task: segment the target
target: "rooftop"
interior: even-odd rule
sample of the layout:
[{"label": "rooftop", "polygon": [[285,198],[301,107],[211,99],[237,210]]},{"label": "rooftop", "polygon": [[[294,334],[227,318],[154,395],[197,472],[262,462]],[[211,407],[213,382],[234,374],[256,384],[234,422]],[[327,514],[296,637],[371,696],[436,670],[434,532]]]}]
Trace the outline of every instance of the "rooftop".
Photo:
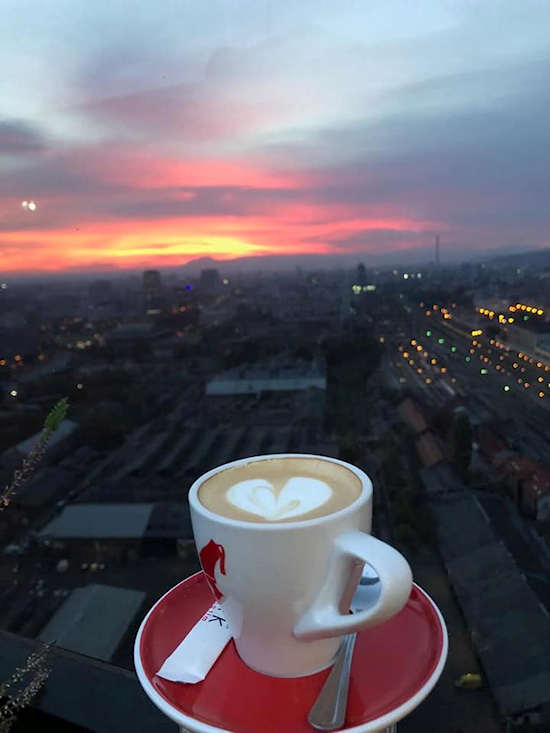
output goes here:
[{"label": "rooftop", "polygon": [[55,644],[65,649],[106,661],[110,661],[130,625],[140,608],[146,595],[146,592],[98,584],[94,584],[75,589],[42,630],[38,638],[46,642],[55,640]]},{"label": "rooftop", "polygon": [[[65,418],[59,425],[55,431],[51,436],[48,443],[48,449],[50,450],[56,445],[72,434],[78,426],[76,422]],[[16,445],[16,450],[23,455],[27,455],[38,443],[43,432],[39,432]]]},{"label": "rooftop", "polygon": [[418,404],[410,398],[407,398],[398,405],[398,411],[401,418],[415,433],[421,433],[425,431],[428,426],[423,414]]},{"label": "rooftop", "polygon": [[270,365],[238,367],[216,376],[206,384],[206,394],[211,396],[218,395],[245,394],[272,391],[298,391],[314,387],[324,390],[326,389],[326,378],[317,366],[308,363],[294,362],[277,362],[276,364]]},{"label": "rooftop", "polygon": [[497,538],[485,511],[473,494],[463,492],[431,501],[431,507],[436,519],[441,553],[456,594],[472,633],[472,639],[502,715],[512,715],[550,703],[550,619],[505,546]]},{"label": "rooftop", "polygon": [[89,538],[106,539],[134,539],[143,538],[155,504],[149,503],[123,504],[95,503],[82,503],[65,506],[60,515],[47,524],[39,533],[43,537],[65,539],[85,539]]}]

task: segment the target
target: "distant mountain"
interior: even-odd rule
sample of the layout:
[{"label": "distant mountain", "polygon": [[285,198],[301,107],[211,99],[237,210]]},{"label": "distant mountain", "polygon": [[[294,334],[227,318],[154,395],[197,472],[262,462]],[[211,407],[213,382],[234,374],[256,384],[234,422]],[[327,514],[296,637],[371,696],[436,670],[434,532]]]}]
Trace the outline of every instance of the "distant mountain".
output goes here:
[{"label": "distant mountain", "polygon": [[[179,268],[179,272],[191,276],[198,275],[202,269],[215,267],[223,274],[293,271],[297,268],[316,269],[352,268],[362,261],[367,267],[381,268],[388,267],[424,267],[434,261],[434,251],[432,246],[405,251],[376,254],[362,253],[275,255],[269,255],[253,257],[242,257],[230,260],[218,260],[208,257],[204,257],[193,260]],[[550,249],[520,252],[515,248],[503,254],[503,250],[484,250],[473,252],[467,256],[467,261],[501,264],[524,265],[531,264],[543,267],[550,265]],[[441,266],[458,264],[465,261],[463,249],[449,246],[441,242]]]},{"label": "distant mountain", "polygon": [[543,269],[550,267],[550,248],[539,250],[534,250],[511,254],[501,255],[496,256],[486,261],[488,263],[514,266],[530,266]]},{"label": "distant mountain", "polygon": [[[73,268],[55,273],[29,272],[13,274],[18,280],[63,280],[67,279],[84,280],[99,276],[109,279],[123,275],[140,279],[144,269],[157,269],[165,276],[197,277],[203,269],[216,268],[222,275],[251,274],[262,272],[291,272],[299,268],[306,270],[343,268],[350,269],[362,263],[368,268],[420,268],[434,262],[433,245],[409,250],[373,254],[359,252],[331,254],[307,254],[250,256],[227,260],[218,260],[211,257],[202,257],[192,260],[181,266],[157,266],[145,263],[141,265],[123,269],[115,268],[110,264],[98,265],[87,268]],[[550,249],[520,251],[520,247],[509,247],[471,252],[442,240],[440,252],[442,266],[459,264],[466,261],[501,265],[537,267],[541,269],[550,268]]]}]

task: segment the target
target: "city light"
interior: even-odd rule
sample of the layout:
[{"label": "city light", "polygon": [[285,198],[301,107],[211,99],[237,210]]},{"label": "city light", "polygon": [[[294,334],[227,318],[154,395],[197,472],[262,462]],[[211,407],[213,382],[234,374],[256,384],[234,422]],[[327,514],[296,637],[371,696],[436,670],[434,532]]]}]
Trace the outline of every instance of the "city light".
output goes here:
[{"label": "city light", "polygon": [[444,344],[445,342],[446,341],[442,338],[439,338],[438,341],[439,344]]},{"label": "city light", "polygon": [[543,398],[545,395],[546,394],[542,391],[541,390],[538,394],[539,398]]},{"label": "city light", "polygon": [[506,384],[503,388],[505,392],[506,392],[510,391],[510,387],[507,385]]},{"label": "city light", "polygon": [[403,273],[403,279],[407,280],[409,278],[409,274],[407,273]]},{"label": "city light", "polygon": [[429,385],[432,381],[431,378],[427,377],[425,380],[425,383]]},{"label": "city light", "polygon": [[488,369],[483,368],[480,370],[480,374],[482,375],[486,375],[488,373],[487,370]]},{"label": "city light", "polygon": [[82,390],[83,388],[83,384],[81,383],[77,383],[76,387],[78,390]]},{"label": "city light", "polygon": [[17,390],[13,389],[10,392],[10,394],[12,397],[16,397],[18,393],[17,394]]},{"label": "city light", "polygon": [[430,337],[432,334],[433,333],[429,330],[427,331],[426,332],[426,336]]},{"label": "city light", "polygon": [[470,362],[471,361],[471,357],[470,356],[466,356],[465,359],[466,362]]},{"label": "city light", "polygon": [[457,348],[454,346],[451,347],[451,352],[453,352],[453,353],[457,351]]},{"label": "city light", "polygon": [[33,212],[35,211],[37,207],[36,203],[32,200],[29,201],[25,200],[21,203],[22,208],[28,211]]},{"label": "city light", "polygon": [[512,305],[509,306],[509,310],[512,312],[519,310],[539,316],[544,316],[544,310],[538,306],[524,304],[520,303],[516,303],[515,307]]}]

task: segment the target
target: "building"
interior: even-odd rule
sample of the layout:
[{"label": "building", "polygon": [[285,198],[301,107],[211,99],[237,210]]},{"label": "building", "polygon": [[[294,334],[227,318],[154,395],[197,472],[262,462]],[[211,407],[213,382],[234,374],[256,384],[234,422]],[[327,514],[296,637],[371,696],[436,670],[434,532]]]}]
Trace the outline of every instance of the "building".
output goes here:
[{"label": "building", "polygon": [[92,584],[74,589],[58,610],[40,632],[38,638],[45,642],[54,642],[56,646],[71,651],[108,662],[111,660],[133,622],[141,607],[146,596],[146,592],[98,584]]},{"label": "building", "polygon": [[153,325],[150,321],[145,323],[128,323],[119,325],[118,327],[105,334],[105,342],[107,347],[110,352],[117,356],[126,356],[135,357],[143,353],[148,353],[150,343],[154,334]]},{"label": "building", "polygon": [[437,465],[445,460],[445,455],[439,441],[431,431],[427,431],[415,439],[415,445],[417,453],[421,462],[424,467],[429,468]]},{"label": "building", "polygon": [[[77,423],[68,419],[64,419],[59,425],[55,432],[50,436],[44,461],[47,465],[57,461],[68,453],[72,448],[76,447],[76,431],[78,427]],[[10,472],[19,468],[23,459],[27,457],[32,450],[39,442],[42,436],[42,431],[37,433],[3,452],[0,456],[0,469]]]},{"label": "building", "polygon": [[502,718],[513,718],[536,710],[546,721],[550,720],[550,618],[503,543],[497,536],[486,513],[475,496],[465,491],[456,490],[445,496],[436,496],[431,499],[430,506],[436,525],[441,556],[470,631],[472,641],[479,657],[486,677]]},{"label": "building", "polygon": [[218,270],[214,268],[206,268],[201,271],[199,285],[201,290],[210,291],[218,289],[220,285],[220,278]]},{"label": "building", "polygon": [[146,299],[149,300],[159,295],[160,295],[162,289],[160,272],[156,270],[147,270],[143,272],[143,293]]},{"label": "building", "polygon": [[326,377],[316,365],[312,364],[285,363],[272,367],[252,366],[239,367],[228,371],[215,377],[206,384],[206,396],[258,395],[267,392],[289,392],[302,391],[312,388],[326,391]]},{"label": "building", "polygon": [[147,314],[153,315],[159,312],[162,306],[162,285],[160,272],[156,270],[147,270],[143,272],[143,280],[142,284],[143,294],[144,308]]},{"label": "building", "polygon": [[88,293],[90,304],[93,306],[97,306],[112,300],[113,296],[113,286],[111,281],[101,279],[103,280],[96,280],[91,283],[88,289]]},{"label": "building", "polygon": [[402,421],[412,430],[415,435],[419,435],[425,432],[428,428],[428,424],[422,410],[417,402],[408,397],[397,406],[398,413]]},{"label": "building", "polygon": [[61,514],[47,524],[40,532],[40,539],[61,553],[65,553],[81,562],[132,562],[142,555],[157,556],[176,554],[180,548],[180,543],[193,540],[188,505],[184,502],[166,504],[142,503],[105,503],[73,503],[64,507]]}]

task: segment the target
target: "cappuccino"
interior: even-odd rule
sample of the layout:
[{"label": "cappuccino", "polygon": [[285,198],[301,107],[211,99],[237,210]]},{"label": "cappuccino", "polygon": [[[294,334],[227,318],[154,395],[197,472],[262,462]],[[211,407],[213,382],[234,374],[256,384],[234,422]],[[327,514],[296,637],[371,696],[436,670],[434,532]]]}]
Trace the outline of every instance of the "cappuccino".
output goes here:
[{"label": "cappuccino", "polygon": [[213,475],[200,486],[198,497],[199,502],[213,513],[235,520],[265,523],[302,521],[332,514],[350,505],[360,496],[362,488],[360,480],[355,474],[344,466],[317,458],[297,457],[270,458],[231,467]]}]

